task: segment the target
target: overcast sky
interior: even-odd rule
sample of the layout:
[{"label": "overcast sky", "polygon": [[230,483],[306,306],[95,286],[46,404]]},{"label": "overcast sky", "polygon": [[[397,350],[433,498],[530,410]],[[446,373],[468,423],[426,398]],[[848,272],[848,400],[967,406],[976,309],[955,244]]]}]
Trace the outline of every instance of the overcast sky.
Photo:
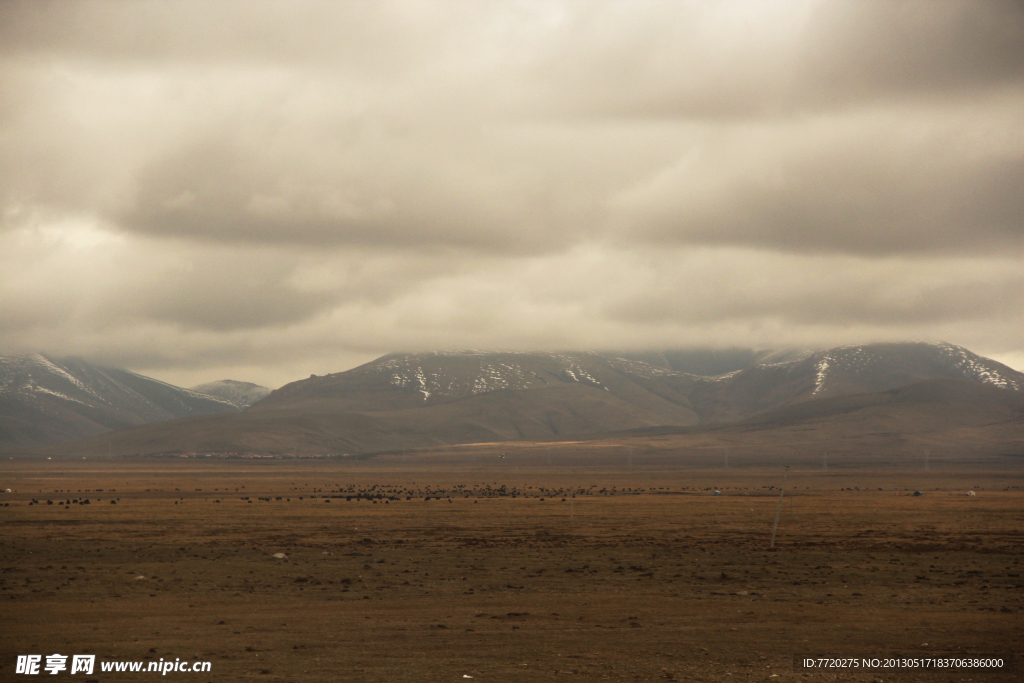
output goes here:
[{"label": "overcast sky", "polygon": [[480,349],[642,349],[698,346],[819,347],[884,340],[945,339],[1024,370],[1024,2],[854,1],[491,2],[41,2],[0,2],[0,353],[40,351],[113,363],[183,386],[227,377],[277,387],[296,378],[344,370],[393,350]]}]

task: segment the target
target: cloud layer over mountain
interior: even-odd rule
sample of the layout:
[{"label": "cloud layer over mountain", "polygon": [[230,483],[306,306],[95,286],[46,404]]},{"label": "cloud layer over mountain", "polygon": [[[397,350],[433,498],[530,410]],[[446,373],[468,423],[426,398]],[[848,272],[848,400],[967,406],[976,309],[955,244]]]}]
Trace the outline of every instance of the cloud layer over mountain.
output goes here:
[{"label": "cloud layer over mountain", "polygon": [[0,8],[0,308],[0,350],[82,354],[187,385],[228,376],[275,386],[305,374],[340,370],[388,351],[445,348],[659,348],[692,345],[817,347],[882,339],[942,338],[1021,367],[1024,355],[1024,9],[1018,2],[805,2],[430,2],[4,3]]}]

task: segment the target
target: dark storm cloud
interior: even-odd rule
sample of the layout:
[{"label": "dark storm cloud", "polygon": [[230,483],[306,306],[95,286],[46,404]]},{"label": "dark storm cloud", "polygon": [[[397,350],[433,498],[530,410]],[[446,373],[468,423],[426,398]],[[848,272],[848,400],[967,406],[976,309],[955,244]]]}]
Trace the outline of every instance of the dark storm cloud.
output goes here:
[{"label": "dark storm cloud", "polygon": [[[930,277],[928,264],[898,259],[875,264],[859,259],[816,259],[803,263],[799,271],[777,266],[766,273],[743,277],[734,272],[711,274],[708,268],[699,268],[695,277],[683,274],[659,287],[647,287],[639,295],[628,295],[606,308],[608,316],[637,323],[710,323],[776,320],[791,326],[822,325],[841,327],[852,324],[899,328],[1002,319],[1013,322],[1024,309],[1024,278],[1011,260],[986,264],[971,259],[944,261],[947,278]],[[685,283],[703,279],[705,286],[695,291]]]},{"label": "dark storm cloud", "polygon": [[[211,140],[179,150],[141,170],[132,203],[112,216],[123,228],[151,234],[183,236],[225,242],[320,244],[415,250],[439,246],[486,251],[529,251],[551,241],[564,243],[565,237],[549,232],[542,234],[538,227],[552,228],[550,216],[531,216],[528,212],[540,200],[541,188],[509,187],[483,175],[458,168],[442,149],[423,151],[422,158],[387,154],[388,142],[381,142],[376,151],[389,159],[362,157],[361,152],[335,148],[333,157],[322,164],[308,152],[302,158],[247,149],[224,140]],[[428,159],[444,159],[443,164],[424,163]]]},{"label": "dark storm cloud", "polygon": [[647,3],[662,11],[644,14],[628,3],[571,13],[571,29],[556,33],[528,72],[537,92],[537,107],[570,115],[702,119],[756,118],[925,97],[972,96],[991,88],[1020,84],[1024,77],[1024,6],[1013,0],[991,2],[926,0],[883,2],[841,0],[833,2],[753,3]]},{"label": "dark storm cloud", "polygon": [[[1003,110],[1023,105],[1024,10],[1018,2],[512,4],[496,9],[473,3],[81,3],[9,3],[2,42],[12,76],[35,104],[8,103],[10,126],[27,134],[3,145],[18,167],[4,178],[8,204],[100,212],[120,229],[221,241],[353,245],[416,249],[445,245],[503,254],[557,250],[612,231],[626,239],[858,252],[999,248],[1019,242],[1022,149],[1019,138],[1003,148],[971,143],[986,120],[971,122],[973,102]],[[669,196],[623,204],[619,199],[660,177]],[[811,149],[803,141],[805,127],[828,128],[838,116],[843,139],[820,135]],[[703,184],[710,170],[720,181],[697,198],[685,189]],[[871,121],[885,107],[903,107],[897,120]],[[138,115],[117,127],[125,107]],[[663,129],[637,136],[654,119]],[[683,164],[697,150],[699,163]]]},{"label": "dark storm cloud", "polygon": [[451,276],[463,268],[457,255],[440,264],[437,257],[404,257],[356,250],[342,255],[276,247],[206,244],[199,250],[186,241],[124,239],[121,235],[100,232],[88,226],[68,226],[43,236],[48,244],[26,246],[33,236],[18,235],[1,242],[0,264],[12,284],[0,291],[0,305],[6,313],[0,327],[12,331],[25,326],[36,327],[71,318],[83,329],[114,329],[126,322],[173,326],[184,332],[228,333],[283,328],[302,323],[344,305],[383,306],[434,277]]},{"label": "dark storm cloud", "polygon": [[[839,139],[822,138],[805,129],[812,142],[791,140],[783,147],[759,150],[763,163],[748,169],[739,164],[716,180],[698,179],[688,185],[683,182],[693,167],[677,169],[619,198],[623,226],[651,239],[688,244],[737,244],[789,250],[881,254],[927,252],[988,252],[1001,249],[1019,250],[1024,241],[1024,156],[1015,150],[965,154],[960,140],[944,131],[921,140],[906,140],[872,126]],[[736,155],[736,147],[716,152]],[[830,126],[830,137],[844,125]],[[721,163],[712,160],[707,167],[719,167]]]},{"label": "dark storm cloud", "polygon": [[371,80],[413,65],[428,45],[442,45],[451,19],[424,2],[369,2],[339,3],[301,0],[285,3],[274,0],[222,0],[215,2],[151,2],[91,0],[70,3],[59,0],[8,0],[3,5],[4,22],[0,29],[0,53],[38,57],[55,54],[93,60],[157,64],[163,66],[183,63],[199,66],[213,62],[276,63],[317,63],[348,70]]},{"label": "dark storm cloud", "polygon": [[3,2],[0,13],[0,351],[52,349],[178,374],[184,384],[236,372],[268,384],[335,369],[396,348],[619,348],[752,345],[814,345],[912,337],[946,338],[991,353],[1020,353],[1024,231],[1024,4],[1011,2],[793,0],[789,2],[267,2],[232,2]]},{"label": "dark storm cloud", "polygon": [[1024,5],[1016,0],[999,0],[992,2],[925,0],[886,2],[847,1],[821,4],[815,11],[806,31],[806,49],[800,54],[801,76],[817,86],[818,95],[812,98],[821,103],[847,103],[875,97],[896,98],[934,93],[978,94],[987,88],[1022,83],[1024,73]]}]

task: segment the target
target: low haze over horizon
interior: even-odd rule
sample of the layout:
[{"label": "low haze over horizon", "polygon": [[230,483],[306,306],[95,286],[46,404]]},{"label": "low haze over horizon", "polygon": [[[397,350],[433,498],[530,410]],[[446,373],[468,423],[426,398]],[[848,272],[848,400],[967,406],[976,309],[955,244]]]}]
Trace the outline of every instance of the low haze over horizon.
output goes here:
[{"label": "low haze over horizon", "polygon": [[945,340],[1024,371],[1024,4],[1009,1],[573,2],[4,2],[0,17],[0,354],[42,352],[121,366],[183,387],[228,378],[275,387],[310,375],[343,371],[389,352],[471,348],[521,350],[640,350],[686,348],[807,348],[914,339]]}]

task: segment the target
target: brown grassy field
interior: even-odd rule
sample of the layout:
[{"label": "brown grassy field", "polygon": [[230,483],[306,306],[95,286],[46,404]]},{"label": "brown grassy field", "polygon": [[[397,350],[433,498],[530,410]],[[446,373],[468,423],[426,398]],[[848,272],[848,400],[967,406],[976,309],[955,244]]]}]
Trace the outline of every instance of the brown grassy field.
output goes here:
[{"label": "brown grassy field", "polygon": [[[99,660],[209,660],[211,673],[168,673],[166,681],[464,681],[653,680],[757,680],[970,681],[1019,680],[1024,626],[1024,580],[1020,579],[1024,512],[1024,477],[1011,465],[981,471],[937,462],[928,472],[896,462],[885,468],[815,468],[808,462],[790,469],[774,552],[769,548],[782,467],[722,466],[616,457],[584,465],[575,460],[501,459],[494,448],[347,462],[214,460],[210,461],[3,462],[0,487],[14,490],[0,499],[0,579],[2,680],[33,680],[13,673],[16,654],[97,654]],[[1001,656],[1010,668],[1002,670],[805,671],[793,666],[806,654],[879,658],[894,653],[923,657],[975,653]],[[97,673],[83,681],[152,681],[156,673]],[[383,498],[345,500],[358,492]]]}]

